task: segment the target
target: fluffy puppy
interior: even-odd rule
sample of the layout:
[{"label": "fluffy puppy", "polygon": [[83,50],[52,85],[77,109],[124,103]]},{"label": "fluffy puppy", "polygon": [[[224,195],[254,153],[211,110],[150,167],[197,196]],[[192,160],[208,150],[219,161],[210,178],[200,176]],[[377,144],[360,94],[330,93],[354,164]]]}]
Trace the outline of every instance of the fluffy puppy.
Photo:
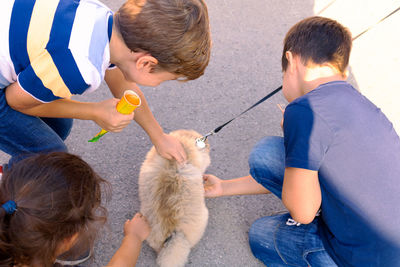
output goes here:
[{"label": "fluffy puppy", "polygon": [[203,182],[202,176],[210,163],[209,150],[209,146],[207,143],[205,148],[198,148],[195,143],[195,139],[202,136],[193,130],[178,130],[169,134],[178,139],[182,144],[187,155],[187,163],[183,166],[179,166],[175,160],[168,160],[161,157],[156,151],[154,147],[149,151],[141,167],[139,178],[139,196],[141,204],[141,213],[146,216],[151,226],[151,232],[147,240],[148,244],[158,253],[157,262],[159,266],[166,267],[173,267],[184,266],[187,260],[190,250],[202,237],[208,221],[208,210],[205,204]]}]

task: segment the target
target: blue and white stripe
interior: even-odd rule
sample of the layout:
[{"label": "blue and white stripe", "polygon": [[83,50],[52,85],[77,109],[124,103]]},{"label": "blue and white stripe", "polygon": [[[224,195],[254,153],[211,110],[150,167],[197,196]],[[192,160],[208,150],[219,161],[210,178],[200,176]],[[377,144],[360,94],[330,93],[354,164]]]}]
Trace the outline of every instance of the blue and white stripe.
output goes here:
[{"label": "blue and white stripe", "polygon": [[[110,63],[108,26],[113,14],[107,7],[95,0],[2,0],[0,7],[1,26],[0,37],[4,37],[8,32],[8,37],[0,40],[8,40],[7,44],[1,43],[0,58],[11,58],[0,66],[0,85],[15,82],[18,75],[18,82],[24,90],[40,101],[47,102],[60,98],[68,98],[74,94],[81,94],[86,91],[93,91],[99,86]],[[3,11],[3,6],[8,7],[8,11]],[[8,15],[8,20],[3,19]],[[14,72],[9,70],[13,67]],[[3,49],[8,45],[8,49]]]},{"label": "blue and white stripe", "polygon": [[17,76],[14,70],[14,66],[10,56],[9,49],[9,33],[8,29],[10,24],[11,14],[14,2],[13,0],[1,0],[0,9],[0,45],[0,89],[4,88],[11,83],[16,81]]}]

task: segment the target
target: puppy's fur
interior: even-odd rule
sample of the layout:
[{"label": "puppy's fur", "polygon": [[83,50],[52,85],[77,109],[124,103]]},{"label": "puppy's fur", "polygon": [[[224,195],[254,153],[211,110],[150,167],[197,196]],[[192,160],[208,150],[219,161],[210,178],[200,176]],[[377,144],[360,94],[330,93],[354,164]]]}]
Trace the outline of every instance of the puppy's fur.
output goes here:
[{"label": "puppy's fur", "polygon": [[141,213],[147,217],[151,227],[151,232],[147,240],[150,246],[158,253],[157,262],[159,266],[166,267],[173,267],[184,266],[187,260],[190,250],[202,237],[208,221],[208,210],[205,204],[204,195],[203,180],[202,176],[210,163],[209,150],[209,145],[202,149],[198,148],[195,144],[195,139],[202,136],[198,133],[191,130],[178,130],[169,134],[178,139],[182,144],[187,155],[187,164],[184,166],[179,166],[175,160],[167,160],[158,155],[154,147],[149,151],[141,168],[139,178],[139,195],[141,203]]}]

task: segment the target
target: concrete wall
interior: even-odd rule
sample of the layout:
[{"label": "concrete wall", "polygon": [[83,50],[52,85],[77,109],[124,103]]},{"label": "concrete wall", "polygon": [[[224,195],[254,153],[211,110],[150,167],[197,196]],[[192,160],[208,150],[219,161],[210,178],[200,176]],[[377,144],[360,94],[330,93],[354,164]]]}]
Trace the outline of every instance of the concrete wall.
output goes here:
[{"label": "concrete wall", "polygon": [[370,28],[367,32],[354,41],[352,54],[350,60],[350,68],[351,74],[350,81],[366,96],[380,108],[393,123],[397,133],[400,133],[400,106],[398,102],[400,98],[400,80],[398,75],[400,75],[400,55],[399,51],[400,43],[400,36],[399,32],[400,20],[400,10],[383,21],[379,23],[378,22],[393,11],[400,7],[400,0],[383,0],[379,1],[373,0],[315,0],[314,9],[314,14],[332,18],[337,20],[350,29],[354,37],[361,33],[366,29]]}]

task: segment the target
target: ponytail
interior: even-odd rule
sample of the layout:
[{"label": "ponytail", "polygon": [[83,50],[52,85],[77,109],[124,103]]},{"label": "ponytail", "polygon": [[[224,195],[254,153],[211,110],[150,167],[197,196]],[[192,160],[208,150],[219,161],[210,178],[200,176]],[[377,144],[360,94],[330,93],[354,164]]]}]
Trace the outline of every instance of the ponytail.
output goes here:
[{"label": "ponytail", "polygon": [[17,204],[12,200],[8,200],[8,201],[4,203],[1,207],[5,212],[6,214],[11,215],[17,210]]}]

